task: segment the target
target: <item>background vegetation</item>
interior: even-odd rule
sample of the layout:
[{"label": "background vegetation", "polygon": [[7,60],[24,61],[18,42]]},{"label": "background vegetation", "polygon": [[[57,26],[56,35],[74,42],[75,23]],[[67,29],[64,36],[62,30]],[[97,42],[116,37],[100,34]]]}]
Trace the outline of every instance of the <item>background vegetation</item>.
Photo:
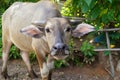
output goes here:
[{"label": "background vegetation", "polygon": [[[118,0],[67,0],[64,5],[64,7],[62,7],[62,9],[61,13],[65,16],[72,16],[81,17],[85,18],[85,22],[89,23],[95,26],[96,30],[102,29],[105,28],[118,28],[120,25],[120,7],[119,9],[120,5],[119,6],[120,1]],[[120,32],[120,31],[116,31],[118,32],[111,32],[109,38],[110,36],[111,41],[111,45],[112,44],[116,45],[117,48],[118,45],[117,44],[119,43],[120,35],[119,36]],[[102,33],[98,34],[101,35],[104,37],[104,34]],[[104,43],[104,40],[103,41]]]},{"label": "background vegetation", "polygon": [[[105,28],[119,28],[120,24],[120,4],[119,6],[120,0],[52,0],[59,4],[62,4],[59,2],[64,1],[64,3],[61,8],[61,12],[63,16],[72,17],[78,17],[85,18],[85,22],[89,23],[95,26],[96,30],[102,29]],[[23,1],[35,2],[40,0],[0,0],[0,58],[2,54],[2,38],[1,21],[1,17],[3,13],[12,3],[16,1],[20,1],[25,2]],[[80,49],[83,53],[84,56],[90,58],[94,56],[96,54],[93,52],[94,46],[92,45],[90,45],[88,41],[85,41]],[[111,41],[111,45],[115,45],[113,46],[118,47],[120,42],[120,31],[113,31],[115,32],[111,32],[109,38],[110,36]],[[10,57],[13,58],[19,58],[20,56],[15,46],[14,45],[11,49],[10,54],[11,52]],[[102,33],[96,33],[96,35],[94,35],[98,37],[98,40],[101,45],[105,44],[105,40],[103,40],[100,38],[101,36],[104,37],[104,34]],[[72,53],[73,51],[74,43],[72,39],[71,38],[70,45],[70,49]],[[78,56],[77,58],[72,59],[74,63],[75,61],[77,65],[79,62]],[[60,64],[55,65],[58,67],[60,67],[62,65],[62,61],[59,61]],[[31,57],[32,61],[33,59],[34,61],[35,55],[32,54]],[[85,46],[88,45],[89,45],[89,47]]]}]

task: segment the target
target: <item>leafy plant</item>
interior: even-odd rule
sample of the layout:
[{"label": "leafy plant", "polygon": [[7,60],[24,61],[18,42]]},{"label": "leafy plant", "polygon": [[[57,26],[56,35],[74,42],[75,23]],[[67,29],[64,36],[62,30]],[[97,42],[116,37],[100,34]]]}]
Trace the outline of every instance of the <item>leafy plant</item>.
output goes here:
[{"label": "leafy plant", "polygon": [[58,68],[62,67],[63,64],[63,60],[58,60],[54,62],[55,68]]},{"label": "leafy plant", "polygon": [[21,57],[20,55],[20,51],[19,50],[16,46],[12,46],[10,50],[9,59],[17,59]]},{"label": "leafy plant", "polygon": [[75,44],[73,40],[73,38],[71,38],[68,45],[69,46],[70,54],[73,52]]},{"label": "leafy plant", "polygon": [[73,62],[74,64],[80,67],[83,67],[83,62],[80,61],[80,57],[76,56],[75,58],[74,56]]},{"label": "leafy plant", "polygon": [[[69,4],[67,5],[65,3],[65,6],[71,6],[72,7],[72,11],[74,11],[69,13],[70,14],[77,14],[73,16],[77,16],[84,17],[86,18],[86,21],[91,22],[91,21],[95,24],[100,27],[101,26],[108,27],[104,25],[108,25],[111,25],[112,23],[115,24],[120,21],[119,16],[120,16],[119,12],[120,14],[119,3],[120,1],[116,0],[103,0],[105,1],[99,0],[67,0],[66,3],[69,3]],[[70,3],[72,4],[70,5],[68,5],[71,4]],[[68,7],[66,7],[68,8],[70,7]],[[64,9],[63,10],[64,12]],[[78,14],[80,15],[77,15]]]},{"label": "leafy plant", "polygon": [[55,68],[59,68],[64,66],[68,66],[69,64],[64,60],[55,60],[54,64]]},{"label": "leafy plant", "polygon": [[107,56],[112,53],[109,51],[104,51],[104,55]]},{"label": "leafy plant", "polygon": [[84,41],[82,44],[82,46],[80,48],[81,51],[83,52],[84,56],[89,57],[91,57],[95,55],[94,48],[95,47],[91,45],[88,41]]},{"label": "leafy plant", "polygon": [[95,58],[96,53],[94,52],[94,48],[96,48],[87,41],[84,41],[82,44],[81,48],[80,46],[80,51],[83,53],[84,57],[84,62],[92,64],[90,63],[92,62],[96,59]]},{"label": "leafy plant", "polygon": [[74,16],[74,13],[73,8],[71,4],[71,0],[67,0],[64,4],[63,8],[62,6],[61,14],[64,16]]},{"label": "leafy plant", "polygon": [[35,53],[30,53],[30,60],[31,62],[37,60],[36,55]]}]

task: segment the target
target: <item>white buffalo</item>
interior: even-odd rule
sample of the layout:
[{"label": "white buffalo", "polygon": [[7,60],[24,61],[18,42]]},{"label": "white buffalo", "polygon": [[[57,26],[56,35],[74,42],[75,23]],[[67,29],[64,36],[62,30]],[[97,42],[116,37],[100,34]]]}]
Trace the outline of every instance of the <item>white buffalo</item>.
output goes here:
[{"label": "white buffalo", "polygon": [[[54,60],[64,59],[69,56],[69,49],[67,44],[68,44],[71,33],[74,37],[81,36],[88,33],[94,30],[94,27],[88,24],[83,23],[78,25],[78,27],[72,31],[70,23],[71,22],[64,18],[63,18],[57,8],[56,5],[49,1],[47,1],[43,0],[45,1],[41,1],[34,3],[28,3],[16,2],[7,9],[4,13],[2,17],[2,38],[3,48],[2,57],[3,61],[2,72],[1,74],[6,78],[8,78],[9,77],[7,73],[7,65],[8,57],[11,45],[13,44],[18,48],[20,49],[21,53],[20,53],[28,69],[29,75],[33,78],[37,77],[30,64],[29,57],[29,52],[34,51],[36,55],[39,65],[42,78],[42,80],[51,80],[51,69],[55,68],[54,67]],[[46,61],[46,56],[48,57]]]}]

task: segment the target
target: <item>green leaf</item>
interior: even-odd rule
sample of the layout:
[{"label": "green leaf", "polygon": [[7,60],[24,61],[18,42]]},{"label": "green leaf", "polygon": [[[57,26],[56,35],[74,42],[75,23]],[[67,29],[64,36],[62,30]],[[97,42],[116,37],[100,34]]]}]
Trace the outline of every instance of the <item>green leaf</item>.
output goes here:
[{"label": "green leaf", "polygon": [[54,62],[55,68],[58,68],[62,67],[63,64],[63,60],[58,60]]},{"label": "green leaf", "polygon": [[117,19],[120,23],[120,16],[119,14]]},{"label": "green leaf", "polygon": [[100,17],[108,12],[108,8],[104,9],[102,9],[100,13]]},{"label": "green leaf", "polygon": [[89,57],[93,56],[91,52],[88,52],[88,56],[91,56]]},{"label": "green leaf", "polygon": [[91,19],[95,19],[99,16],[100,12],[100,7],[98,6],[96,6],[91,12],[89,16],[91,16]]},{"label": "green leaf", "polygon": [[110,51],[104,51],[104,55],[107,56],[110,54]]},{"label": "green leaf", "polygon": [[111,3],[114,1],[111,0],[107,0]]},{"label": "green leaf", "polygon": [[82,13],[86,13],[89,9],[88,5],[86,4],[88,3],[83,2],[82,7],[81,6]]},{"label": "green leaf", "polygon": [[89,7],[92,1],[93,0],[85,0],[85,2],[86,2]]},{"label": "green leaf", "polygon": [[109,21],[113,21],[114,19],[114,10],[112,10],[108,11],[108,15],[107,13],[108,19]]},{"label": "green leaf", "polygon": [[106,24],[108,23],[107,13],[106,15],[105,13],[102,17],[102,22]]},{"label": "green leaf", "polygon": [[92,0],[92,1],[89,7],[90,7],[90,9],[94,8],[95,5],[97,0]]}]

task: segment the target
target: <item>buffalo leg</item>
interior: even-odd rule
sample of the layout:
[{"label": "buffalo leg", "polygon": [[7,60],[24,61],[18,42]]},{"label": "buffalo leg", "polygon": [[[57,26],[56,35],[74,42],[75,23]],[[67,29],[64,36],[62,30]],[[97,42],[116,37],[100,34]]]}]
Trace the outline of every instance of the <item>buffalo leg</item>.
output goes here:
[{"label": "buffalo leg", "polygon": [[52,70],[54,67],[54,60],[49,54],[48,56],[47,63],[43,63],[43,68],[41,70],[42,80],[51,80],[52,78]]},{"label": "buffalo leg", "polygon": [[49,69],[49,71],[48,80],[51,80],[52,78],[52,71],[54,67],[54,60],[52,56],[50,55],[49,56],[48,54],[47,65]]},{"label": "buffalo leg", "polygon": [[3,40],[3,45],[2,58],[3,62],[1,75],[6,79],[10,77],[8,75],[7,72],[7,64],[9,56],[10,46],[11,48],[12,42],[11,41]]},{"label": "buffalo leg", "polygon": [[29,72],[29,76],[32,78],[36,78],[37,76],[33,70],[31,66],[29,57],[29,53],[24,51],[21,51],[21,55],[23,60],[25,63],[27,67]]},{"label": "buffalo leg", "polygon": [[40,50],[39,50],[35,48],[34,49],[34,50],[36,54],[37,59],[39,64],[41,74],[42,80],[48,80],[49,70],[49,69],[46,62],[44,53],[40,53]]}]

